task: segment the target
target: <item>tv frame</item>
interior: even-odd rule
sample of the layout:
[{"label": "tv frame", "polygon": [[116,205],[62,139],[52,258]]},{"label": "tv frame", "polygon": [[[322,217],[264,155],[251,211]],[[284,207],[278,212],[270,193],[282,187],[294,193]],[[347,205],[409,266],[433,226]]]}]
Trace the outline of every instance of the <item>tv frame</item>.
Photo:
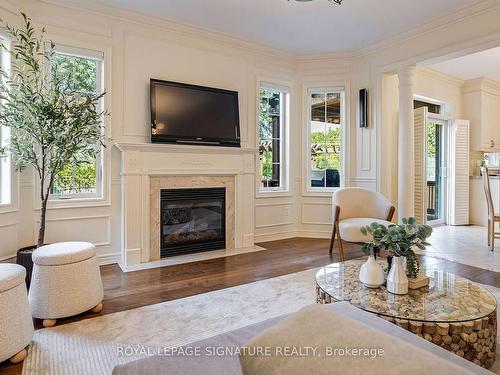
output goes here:
[{"label": "tv frame", "polygon": [[[238,92],[230,90],[196,85],[184,83],[154,79],[150,79],[150,99],[151,121],[151,143],[169,143],[186,144],[231,147],[241,147],[240,125],[239,106]],[[235,114],[236,134],[236,138],[203,137],[191,136],[191,137],[171,135],[156,135],[152,133],[156,125],[156,116],[155,93],[154,87],[157,85],[164,85],[191,89],[228,94],[232,95],[235,102],[236,109]]]}]

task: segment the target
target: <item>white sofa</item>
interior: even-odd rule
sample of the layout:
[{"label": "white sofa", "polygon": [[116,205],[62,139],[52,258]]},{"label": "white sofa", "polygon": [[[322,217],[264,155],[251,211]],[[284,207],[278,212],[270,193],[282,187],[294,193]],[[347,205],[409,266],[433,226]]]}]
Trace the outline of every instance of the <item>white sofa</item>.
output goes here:
[{"label": "white sofa", "polygon": [[[193,343],[188,344],[179,352],[187,355],[166,355],[162,352],[156,355],[115,367],[112,375],[268,375],[290,375],[321,374],[328,375],[369,374],[394,375],[398,374],[417,375],[428,373],[431,367],[441,375],[455,375],[490,374],[492,373],[404,329],[344,302],[311,306],[292,315],[287,315],[271,319]],[[383,346],[385,355],[375,358],[332,358],[331,362],[320,357],[309,356],[300,358],[286,358],[282,361],[278,358],[262,356],[254,359],[240,358],[235,348],[245,346],[250,347],[255,344],[273,348],[297,344],[297,334],[301,335],[299,347],[328,345],[341,348],[345,346],[361,348]],[[222,348],[225,352],[221,355],[214,355],[214,348]],[[199,349],[200,355],[189,355],[195,348]],[[270,341],[262,340],[263,336],[271,339]],[[297,332],[297,327],[302,327],[301,332]]]}]

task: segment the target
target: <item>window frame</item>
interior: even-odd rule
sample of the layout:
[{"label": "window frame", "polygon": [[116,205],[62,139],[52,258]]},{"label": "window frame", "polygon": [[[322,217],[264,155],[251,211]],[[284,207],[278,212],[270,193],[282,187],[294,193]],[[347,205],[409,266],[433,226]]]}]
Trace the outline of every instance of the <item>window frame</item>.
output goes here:
[{"label": "window frame", "polygon": [[[346,181],[348,178],[346,157],[348,144],[348,129],[347,124],[349,121],[349,84],[339,85],[315,86],[306,87],[304,95],[305,95],[304,102],[307,107],[305,111],[305,134],[304,138],[305,142],[305,174],[304,195],[319,195],[330,196],[331,193],[348,185]],[[327,93],[339,93],[341,98],[340,113],[340,138],[341,142],[340,163],[340,171],[339,169],[340,182],[339,187],[311,187],[311,181],[312,173],[311,160],[312,156],[311,151],[311,119],[312,113],[311,109],[312,103],[312,94],[325,94]]]},{"label": "window frame", "polygon": [[[12,166],[12,159],[10,155],[8,155],[4,158],[0,159],[0,207],[9,209],[13,203],[14,172]],[[11,73],[11,61],[10,54],[3,48],[0,53],[0,64],[9,76]],[[9,142],[11,129],[7,127],[0,127],[0,146],[5,147]],[[0,41],[5,44],[7,48],[10,48],[10,42],[8,38],[1,34],[0,35]]]},{"label": "window frame", "polygon": [[[54,50],[56,54],[93,60],[97,62],[96,67],[96,72],[97,92],[100,93],[104,91],[105,83],[104,71],[106,62],[104,52],[85,48],[76,47],[60,44],[56,44]],[[92,200],[99,199],[97,200],[104,199],[104,167],[105,169],[104,157],[105,151],[104,146],[101,146],[101,150],[96,156],[96,191],[93,193],[80,193],[58,194],[51,193],[49,197],[49,201],[54,202],[70,201],[73,202]],[[98,110],[101,111],[104,109],[104,98],[101,98],[98,105]],[[105,128],[106,122],[104,118],[102,118],[102,129],[103,135],[107,133]]]},{"label": "window frame", "polygon": [[256,175],[257,185],[257,196],[279,195],[281,193],[289,193],[290,189],[289,176],[289,144],[290,122],[290,101],[291,91],[289,86],[284,85],[265,80],[259,80],[257,85],[256,106],[256,130],[257,150],[260,146],[260,125],[259,121],[260,117],[260,90],[263,88],[275,91],[279,91],[280,95],[280,119],[284,120],[280,122],[280,135],[279,139],[280,143],[280,187],[261,187],[261,171],[260,152],[257,153],[257,171]]}]

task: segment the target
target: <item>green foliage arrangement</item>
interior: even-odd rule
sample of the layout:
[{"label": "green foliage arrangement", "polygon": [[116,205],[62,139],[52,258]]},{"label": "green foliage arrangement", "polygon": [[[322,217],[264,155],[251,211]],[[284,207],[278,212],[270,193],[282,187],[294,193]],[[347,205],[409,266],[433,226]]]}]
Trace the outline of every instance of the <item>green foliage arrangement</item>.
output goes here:
[{"label": "green foliage arrangement", "polygon": [[33,168],[40,182],[40,198],[41,202],[40,223],[37,246],[42,246],[44,242],[47,204],[56,178],[63,178],[65,169],[70,165],[78,166],[94,160],[104,144],[102,124],[105,111],[99,110],[99,102],[105,94],[82,90],[81,86],[67,83],[75,81],[72,75],[77,73],[64,70],[62,65],[55,72],[48,68],[56,64],[55,45],[51,42],[49,48],[44,47],[44,28],[39,33],[35,30],[29,17],[21,13],[25,24],[19,28],[4,23],[4,28],[10,38],[11,46],[2,44],[1,48],[11,56],[11,71],[0,69],[1,80],[0,85],[0,126],[11,128],[11,136],[9,144],[0,150],[1,156],[11,155],[14,164],[20,171],[29,166]]},{"label": "green foliage arrangement", "polygon": [[426,240],[432,233],[432,226],[417,224],[416,219],[412,217],[402,219],[402,224],[394,224],[386,226],[375,222],[367,226],[361,228],[361,234],[372,236],[372,241],[368,242],[363,245],[363,252],[368,253],[380,250],[387,250],[391,256],[405,256],[407,260],[407,272],[410,277],[417,277],[419,269],[418,260],[414,252],[414,247],[423,250],[430,245]]}]

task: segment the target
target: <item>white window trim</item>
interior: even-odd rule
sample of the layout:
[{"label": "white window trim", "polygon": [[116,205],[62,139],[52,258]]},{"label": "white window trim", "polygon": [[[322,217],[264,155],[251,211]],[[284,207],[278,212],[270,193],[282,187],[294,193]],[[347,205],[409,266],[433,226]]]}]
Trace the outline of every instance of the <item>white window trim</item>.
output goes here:
[{"label": "white window trim", "polygon": [[[80,202],[85,203],[98,202],[104,200],[104,176],[105,162],[104,164],[105,150],[103,146],[101,150],[96,157],[96,193],[90,193],[56,194],[50,194],[49,202],[54,203],[63,203],[68,202],[75,203]],[[96,66],[96,70],[98,86],[97,92],[103,92],[105,84],[104,78],[105,60],[104,52],[83,48],[76,47],[60,44],[56,44],[54,50],[58,54],[77,57],[94,60],[99,62]],[[104,101],[102,98],[99,103],[98,110],[102,111],[104,108]],[[106,134],[105,125],[105,119],[102,119],[103,123],[103,133]]]},{"label": "white window trim", "polygon": [[[348,136],[349,110],[350,106],[349,93],[349,84],[343,85],[321,86],[311,86],[305,88],[304,97],[304,102],[307,107],[305,111],[305,133],[304,137],[305,159],[304,163],[305,167],[304,195],[317,195],[330,196],[333,192],[349,185],[345,182],[348,178],[348,164],[346,158],[349,138]],[[340,157],[341,162],[340,179],[340,186],[337,188],[319,187],[313,188],[310,183],[311,179],[311,149],[310,145],[311,137],[311,95],[314,93],[323,93],[326,92],[341,92],[341,103],[344,103],[341,107],[341,139],[342,147]]]},{"label": "white window trim", "polygon": [[448,102],[441,100],[428,97],[423,95],[415,94],[414,97],[414,101],[419,101],[441,106],[440,107],[440,113],[438,114],[433,114],[432,112],[432,115],[439,116],[443,119],[450,119],[449,114],[450,116],[450,106]]},{"label": "white window trim", "polygon": [[[10,155],[8,155],[4,158],[0,159],[0,208],[7,209],[11,208],[13,204],[13,187],[14,180],[13,176],[14,172],[12,166],[12,160]],[[9,53],[2,48],[0,55],[0,64],[9,75],[10,73],[10,67],[11,61]],[[0,127],[0,146],[5,147],[9,142],[11,129],[6,127]],[[10,48],[9,40],[4,36],[0,34],[0,41]]]},{"label": "white window trim", "polygon": [[281,123],[280,136],[281,149],[280,170],[280,187],[262,188],[260,171],[261,169],[260,157],[257,153],[256,172],[256,185],[257,189],[256,196],[259,197],[288,195],[290,191],[290,187],[289,150],[290,118],[290,112],[291,108],[290,103],[290,87],[265,80],[258,80],[256,94],[256,130],[257,148],[259,147],[260,135],[259,123],[260,107],[260,89],[263,88],[280,91],[281,94],[285,94],[284,101],[284,105],[281,106],[280,111],[282,111],[281,116],[284,120],[284,123]]}]

